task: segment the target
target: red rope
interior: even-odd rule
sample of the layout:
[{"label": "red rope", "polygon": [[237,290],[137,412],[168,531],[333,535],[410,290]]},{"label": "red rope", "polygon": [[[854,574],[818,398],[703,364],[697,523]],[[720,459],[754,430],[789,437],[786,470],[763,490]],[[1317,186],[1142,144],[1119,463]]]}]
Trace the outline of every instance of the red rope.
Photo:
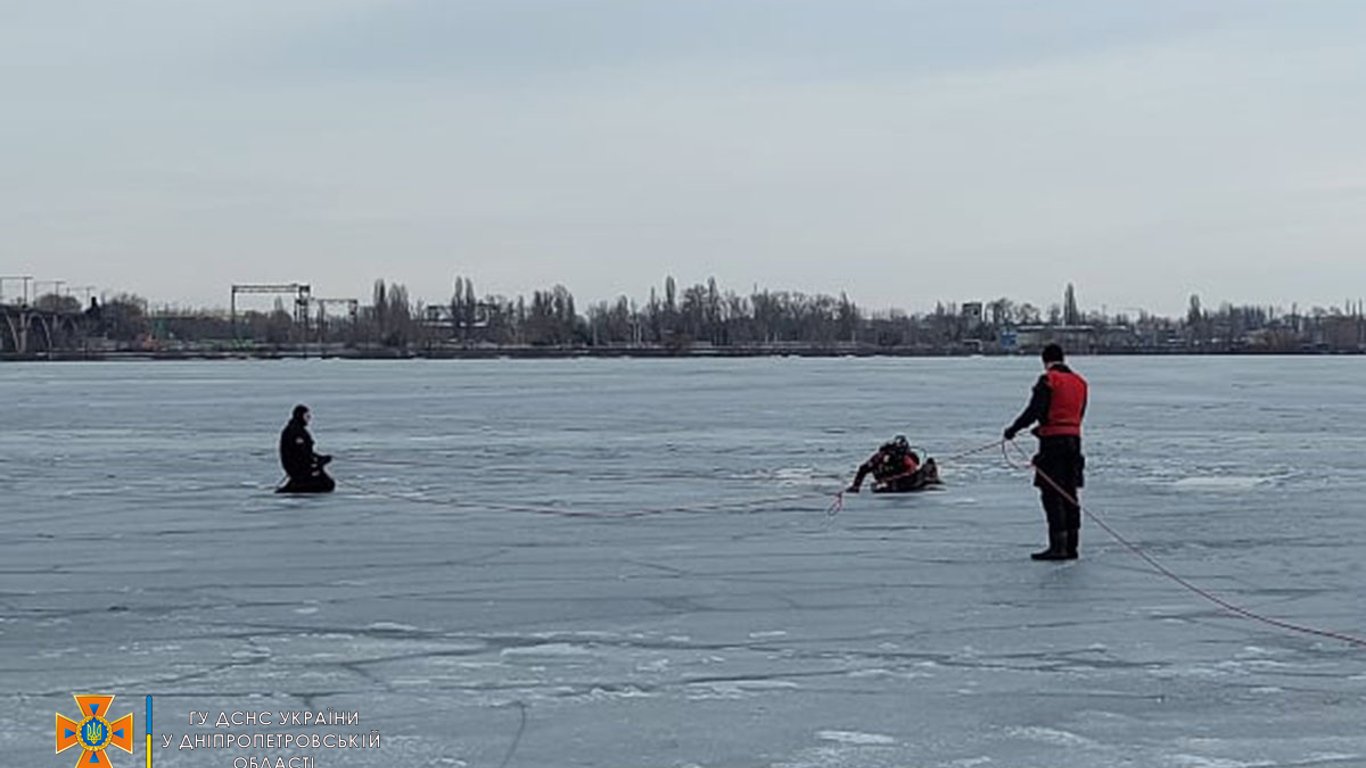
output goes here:
[{"label": "red rope", "polygon": [[1288,631],[1336,640],[1355,646],[1366,647],[1366,639],[1342,632],[1317,628],[1268,616],[1235,604],[1195,584],[1174,572],[1116,531],[1097,514],[1089,509],[1034,463],[1016,443],[1008,442],[1021,456],[1026,458],[1027,464],[1019,465],[1012,460],[1006,449],[1007,440],[1002,442],[1002,451],[1007,463],[1016,469],[1032,467],[1038,476],[1067,501],[1073,504],[1109,535],[1150,566],[1153,570],[1194,594],[1234,615]]},{"label": "red rope", "polygon": [[838,514],[843,509],[844,503],[844,491],[838,491],[835,495],[833,500],[826,510],[827,516],[832,517]]}]

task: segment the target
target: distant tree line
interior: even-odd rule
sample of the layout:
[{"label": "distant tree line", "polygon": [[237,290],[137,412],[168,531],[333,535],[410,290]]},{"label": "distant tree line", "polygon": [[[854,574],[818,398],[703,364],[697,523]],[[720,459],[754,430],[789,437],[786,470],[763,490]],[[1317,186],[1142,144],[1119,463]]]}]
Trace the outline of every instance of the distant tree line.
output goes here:
[{"label": "distant tree line", "polygon": [[307,326],[301,326],[282,300],[271,309],[239,312],[235,324],[220,311],[149,308],[146,300],[131,294],[118,294],[84,307],[70,297],[40,296],[34,306],[84,315],[86,333],[122,346],[174,343],[250,346],[313,343],[406,350],[439,347],[661,348],[668,350],[739,347],[891,348],[929,353],[961,350],[1000,351],[1019,341],[1060,335],[1094,351],[1170,349],[1192,351],[1362,351],[1366,344],[1362,302],[1346,302],[1341,308],[1283,309],[1225,303],[1211,311],[1194,295],[1184,316],[1169,319],[1138,310],[1111,313],[1081,310],[1073,285],[1067,285],[1060,302],[1044,308],[1003,298],[979,303],[938,303],[932,310],[917,314],[895,309],[869,312],[846,296],[757,289],[747,293],[721,288],[714,279],[682,288],[669,276],[642,301],[625,296],[583,307],[563,284],[532,292],[529,296],[478,295],[473,279],[459,275],[447,302],[432,305],[414,301],[404,284],[375,280],[369,303],[357,306],[353,313],[309,307]]}]

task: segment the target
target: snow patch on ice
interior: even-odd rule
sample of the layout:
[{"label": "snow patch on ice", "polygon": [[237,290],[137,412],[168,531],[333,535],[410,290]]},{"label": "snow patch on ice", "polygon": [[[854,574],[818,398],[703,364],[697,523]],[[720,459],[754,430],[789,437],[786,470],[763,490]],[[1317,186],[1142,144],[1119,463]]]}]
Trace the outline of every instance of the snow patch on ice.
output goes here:
[{"label": "snow patch on ice", "polygon": [[1262,485],[1272,482],[1272,478],[1252,476],[1229,476],[1188,477],[1173,482],[1172,487],[1181,490],[1205,491],[1214,492],[1236,492],[1250,490]]},{"label": "snow patch on ice", "polygon": [[831,741],[840,743],[866,746],[877,745],[893,745],[897,743],[896,739],[885,735],[865,733],[853,731],[841,731],[827,730],[816,733],[817,738],[824,741]]},{"label": "snow patch on ice", "polygon": [[1032,741],[1062,746],[1078,747],[1095,745],[1093,741],[1073,733],[1057,729],[1038,726],[1030,726],[1028,727],[1017,727],[1008,729],[1007,733],[1012,736]]},{"label": "snow patch on ice", "polygon": [[366,630],[378,632],[417,632],[418,628],[410,625],[393,622],[374,622],[366,626]]},{"label": "snow patch on ice", "polygon": [[870,668],[848,672],[847,676],[854,679],[867,678],[883,678],[905,680],[932,678],[935,676],[926,672],[901,671],[884,668]]},{"label": "snow patch on ice", "polygon": [[600,687],[593,687],[587,694],[587,699],[599,701],[621,699],[649,698],[654,695],[635,686],[628,685],[619,688],[607,689]]},{"label": "snow patch on ice", "polygon": [[747,694],[769,691],[784,690],[795,690],[801,688],[798,684],[789,681],[773,680],[732,680],[728,681],[713,681],[689,684],[690,698],[699,699],[719,698],[726,699],[733,699],[742,698]]},{"label": "snow patch on ice", "polygon": [[589,656],[594,655],[592,651],[584,647],[567,643],[547,643],[533,646],[514,648],[505,648],[499,654],[503,656],[555,656],[559,657],[572,656]]},{"label": "snow patch on ice", "polygon": [[257,646],[254,646],[244,649],[232,652],[230,656],[236,659],[251,659],[255,660],[271,658],[272,654],[269,648]]},{"label": "snow patch on ice", "polygon": [[409,678],[397,677],[392,680],[390,684],[396,688],[407,687],[424,687],[431,686],[433,682],[432,678],[422,677],[417,677]]},{"label": "snow patch on ice", "polygon": [[1255,768],[1274,765],[1271,761],[1260,761],[1250,762],[1224,758],[1179,754],[1169,758],[1170,763],[1188,768]]}]

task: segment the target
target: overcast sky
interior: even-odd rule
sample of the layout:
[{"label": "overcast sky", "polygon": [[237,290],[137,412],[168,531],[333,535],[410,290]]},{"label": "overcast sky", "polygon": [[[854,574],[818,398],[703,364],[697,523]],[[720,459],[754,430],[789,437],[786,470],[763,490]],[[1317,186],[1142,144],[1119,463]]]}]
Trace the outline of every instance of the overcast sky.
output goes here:
[{"label": "overcast sky", "polygon": [[519,293],[560,282],[583,301],[645,293],[671,272],[684,285],[714,275],[723,286],[847,293],[865,306],[924,309],[936,302],[1008,296],[1046,306],[1073,280],[1083,306],[1181,312],[1193,291],[1213,301],[1335,304],[1366,294],[1366,8],[1360,0],[901,0],[430,0],[0,1],[0,274],[22,273],[144,294],[156,302],[225,306],[232,281],[306,281],[318,295],[366,297],[376,276],[403,282],[420,298],[445,301],[455,274],[472,275],[480,292]]}]

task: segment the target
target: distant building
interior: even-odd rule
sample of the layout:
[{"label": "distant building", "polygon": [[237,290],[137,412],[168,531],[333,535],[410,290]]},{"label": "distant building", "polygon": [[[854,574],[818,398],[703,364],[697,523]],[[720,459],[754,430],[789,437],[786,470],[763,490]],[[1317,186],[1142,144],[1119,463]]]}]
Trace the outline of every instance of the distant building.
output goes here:
[{"label": "distant building", "polygon": [[970,333],[982,324],[984,306],[982,302],[966,302],[961,305],[961,310],[960,315],[965,320],[966,328]]},{"label": "distant building", "polygon": [[442,304],[425,305],[423,322],[427,327],[448,330],[456,328],[450,305]]},{"label": "distant building", "polygon": [[1020,325],[1015,330],[1015,343],[1014,348],[1026,353],[1040,350],[1049,343],[1058,343],[1069,353],[1085,354],[1094,351],[1096,339],[1096,329],[1086,325]]},{"label": "distant building", "polygon": [[1017,350],[1019,345],[1019,338],[1017,329],[1011,327],[1001,330],[998,339],[1001,349],[1008,352],[1013,352]]}]

